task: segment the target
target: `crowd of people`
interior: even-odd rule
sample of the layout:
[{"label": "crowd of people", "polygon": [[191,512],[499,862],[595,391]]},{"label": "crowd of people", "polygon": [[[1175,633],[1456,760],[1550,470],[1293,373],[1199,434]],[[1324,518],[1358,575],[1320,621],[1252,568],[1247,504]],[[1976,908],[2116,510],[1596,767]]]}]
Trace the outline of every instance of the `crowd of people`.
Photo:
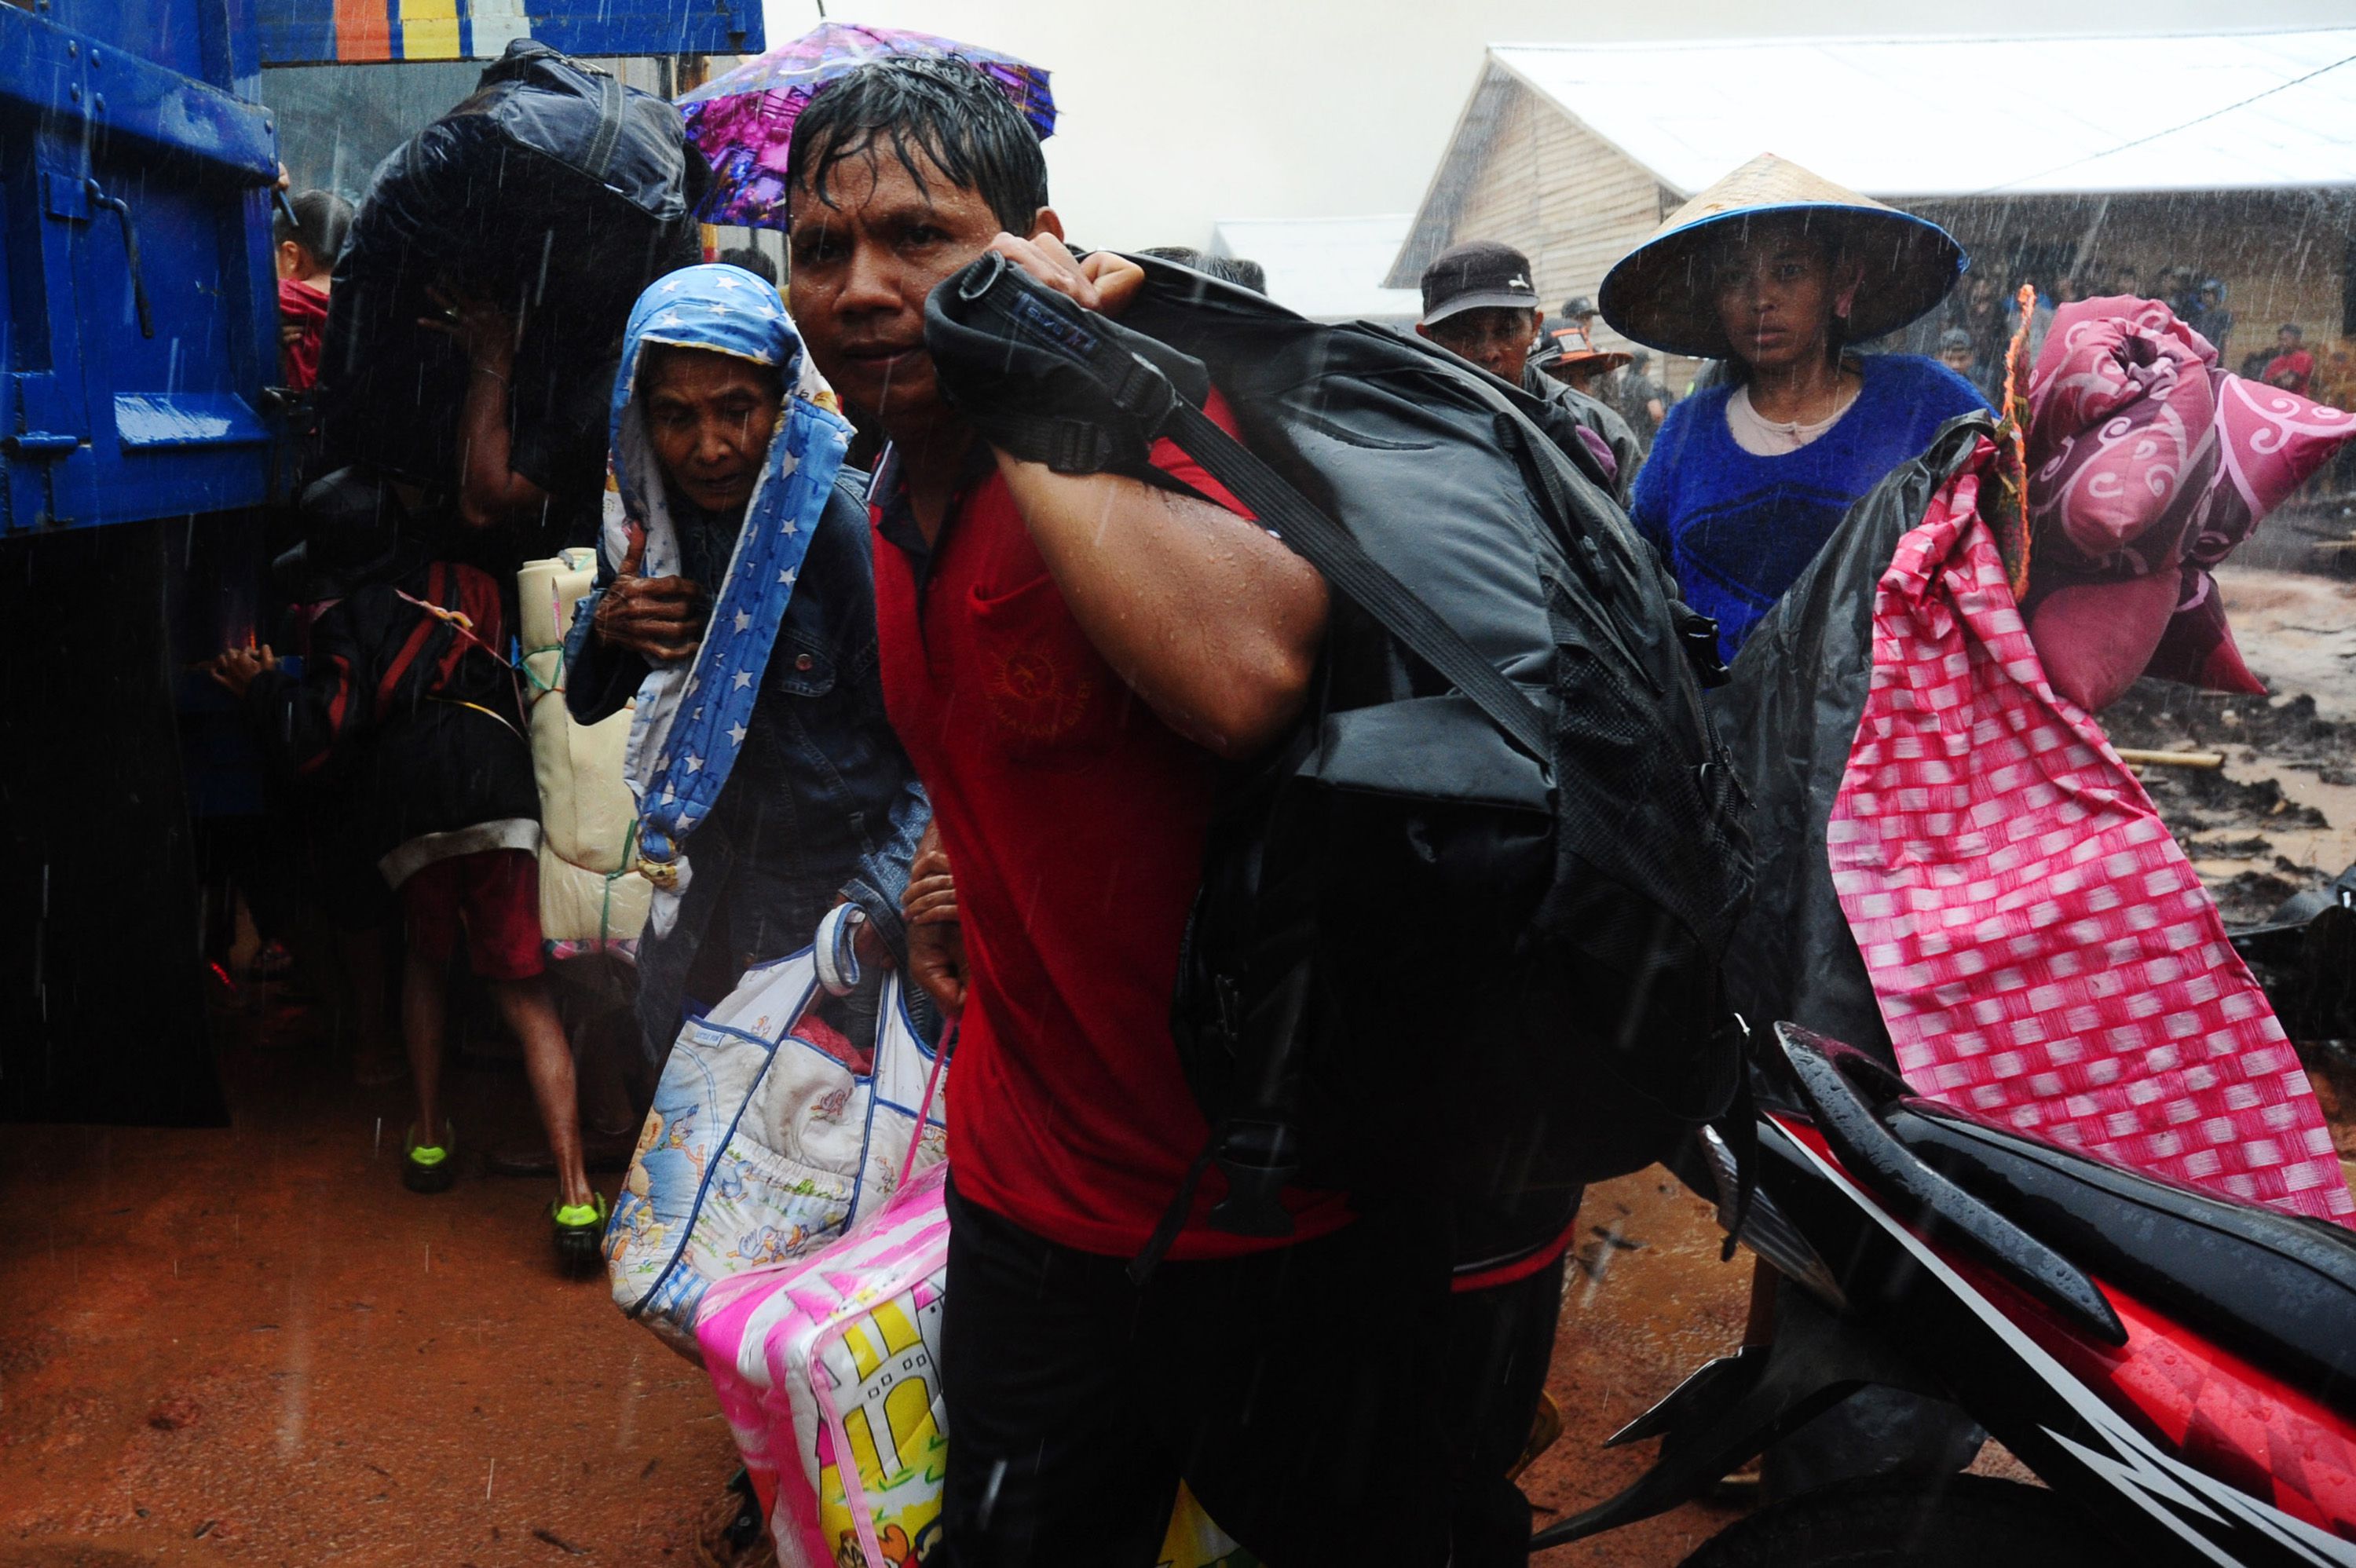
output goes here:
[{"label": "crowd of people", "polygon": [[[945,396],[926,343],[927,296],[966,265],[991,254],[1083,308],[1118,320],[1146,282],[1136,261],[1067,247],[1035,131],[987,79],[958,61],[883,60],[819,91],[792,130],[786,281],[754,250],[659,275],[614,335],[605,505],[584,505],[532,463],[512,396],[519,322],[451,281],[427,322],[466,361],[460,471],[434,485],[346,469],[306,490],[301,508],[311,580],[289,603],[299,660],[237,647],[214,664],[284,780],[312,794],[324,857],[378,883],[342,923],[400,910],[400,1026],[417,1112],[403,1145],[404,1180],[421,1193],[449,1189],[457,1141],[440,1083],[460,958],[519,1041],[555,1176],[549,1223],[567,1262],[594,1262],[606,1220],[569,1029],[537,910],[538,805],[514,646],[518,552],[486,548],[513,524],[599,549],[596,582],[565,639],[563,701],[582,725],[660,705],[640,836],[657,912],[637,948],[623,1073],[639,1108],[683,1021],[723,998],[748,969],[806,947],[839,907],[852,982],[823,1005],[853,1049],[873,1042],[880,973],[899,966],[956,1029],[944,1379],[955,1422],[937,1564],[1151,1563],[1181,1480],[1239,1541],[1280,1565],[1523,1562],[1531,1515],[1508,1477],[1537,1419],[1579,1195],[1505,1263],[1331,1190],[1287,1189],[1288,1235],[1241,1235],[1213,1221],[1219,1183],[1205,1181],[1144,1284],[1129,1270],[1198,1169],[1206,1125],[1169,1041],[1182,940],[1227,782],[1294,731],[1338,620],[1328,582],[1184,452],[1157,446],[1153,476],[1062,472],[995,446],[971,408]],[[1526,255],[1485,238],[1453,246],[1422,273],[1419,340],[1493,384],[1622,509],[1731,660],[1859,498],[1954,418],[1991,405],[2020,305],[1937,227],[1782,165],[1706,197],[1619,262],[1599,292],[1547,316]],[[278,233],[286,384],[312,384],[348,208],[309,191],[294,197]],[[813,387],[856,426],[851,463],[805,495],[782,432]],[[2223,356],[2234,329],[2222,283],[2171,266],[2151,288]],[[2096,292],[2143,293],[2133,267],[2096,266],[2035,281],[2031,351],[2055,306]],[[2259,378],[2304,392],[2317,362],[2285,325]],[[780,530],[798,541],[776,584],[744,584],[745,542]],[[721,699],[688,674],[725,668],[742,715],[719,731],[686,727]],[[1710,360],[1709,381],[1676,398],[1653,371],[1655,354]],[[1153,254],[1250,289],[1257,269],[1173,249]],[[1204,411],[1230,433],[1243,428],[1215,386]],[[1599,349],[1599,319],[1647,351]]]},{"label": "crowd of people", "polygon": [[1942,310],[1910,336],[1910,345],[1929,351],[1992,400],[2004,374],[2005,354],[2020,324],[2020,291],[2032,291],[2028,349],[2032,357],[2041,347],[2056,306],[2104,296],[2153,298],[2168,304],[2177,318],[2211,346],[2221,364],[2235,365],[2242,377],[2308,396],[2317,365],[2299,323],[2283,323],[2270,340],[2245,349],[2237,362],[2232,356],[2235,322],[2225,283],[2187,264],[2161,267],[2147,287],[2136,266],[2096,261],[2082,267],[2059,269],[2047,273],[2023,269],[2005,277],[1976,267],[1960,278]]}]

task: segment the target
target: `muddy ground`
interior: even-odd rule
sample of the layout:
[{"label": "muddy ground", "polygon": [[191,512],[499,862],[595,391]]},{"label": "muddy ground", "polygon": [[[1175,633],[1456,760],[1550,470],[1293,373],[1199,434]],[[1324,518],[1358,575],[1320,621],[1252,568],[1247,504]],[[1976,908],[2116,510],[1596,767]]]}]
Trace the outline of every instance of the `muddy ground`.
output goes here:
[{"label": "muddy ground", "polygon": [[[528,1093],[513,1066],[482,1059],[458,1068],[454,1115],[475,1155],[453,1193],[419,1198],[397,1183],[403,1089],[359,1090],[292,1007],[237,1019],[222,1060],[235,1125],[223,1130],[12,1128],[0,1143],[0,1186],[17,1219],[0,1260],[0,1289],[13,1307],[0,1331],[0,1568],[129,1568],[148,1564],[621,1564],[695,1563],[694,1534],[737,1462],[702,1375],[615,1312],[602,1281],[566,1281],[551,1265],[540,1182],[484,1175],[480,1150],[530,1136]],[[1546,1518],[1598,1501],[1638,1473],[1652,1445],[1606,1455],[1600,1441],[1740,1335],[1748,1264],[1720,1265],[1708,1208],[1654,1172],[1594,1190],[1550,1382],[1568,1430],[1526,1480]],[[1734,1510],[1697,1507],[1548,1560],[1624,1568],[1676,1563]]]},{"label": "muddy ground", "polygon": [[[701,1374],[617,1316],[601,1283],[561,1280],[550,1265],[540,1183],[468,1173],[454,1193],[429,1200],[402,1191],[396,1175],[404,1089],[359,1090],[297,1008],[273,1006],[229,1019],[223,1064],[235,1125],[220,1131],[12,1127],[0,1141],[0,1189],[16,1219],[0,1251],[0,1288],[12,1307],[0,1329],[0,1568],[133,1568],[147,1564],[514,1564],[694,1563],[694,1535],[736,1462]],[[2356,857],[2356,584],[2276,571],[2235,571],[2223,582],[2245,655],[2278,695],[2228,699],[2147,683],[2106,717],[2120,745],[2227,752],[2217,773],[2147,769],[2147,785],[2234,920],[2259,919],[2289,892],[2323,882]],[[1600,1501],[1643,1470],[1654,1445],[1606,1451],[1601,1440],[1740,1337],[1750,1264],[1720,1263],[1709,1209],[1655,1170],[1593,1189],[1549,1381],[1567,1430],[1524,1481],[1544,1520]],[[1702,1503],[1542,1561],[1618,1568],[1674,1564],[1740,1510]],[[456,1072],[455,1114],[475,1151],[529,1136],[529,1098],[513,1066],[485,1059]]]},{"label": "muddy ground", "polygon": [[[397,1180],[406,1086],[363,1091],[291,1014],[252,1022],[222,1057],[235,1122],[228,1130],[13,1128],[0,1144],[0,1187],[18,1218],[0,1264],[0,1289],[13,1307],[0,1338],[0,1568],[198,1563],[494,1564],[687,1562],[694,1518],[734,1466],[703,1377],[616,1314],[603,1285],[554,1274],[541,1182],[466,1175],[449,1195],[412,1196]],[[530,1131],[529,1095],[519,1071],[490,1063],[458,1071],[452,1115],[477,1150]]]},{"label": "muddy ground", "polygon": [[2356,582],[2282,571],[2230,569],[2219,578],[2228,613],[2247,664],[2274,694],[2263,697],[2202,692],[2168,683],[2144,680],[2100,717],[2115,745],[2130,749],[2223,752],[2226,764],[2214,772],[2158,765],[2143,768],[2144,785],[2216,897],[2229,924],[2255,923],[2297,891],[2323,885],[2356,859]]}]

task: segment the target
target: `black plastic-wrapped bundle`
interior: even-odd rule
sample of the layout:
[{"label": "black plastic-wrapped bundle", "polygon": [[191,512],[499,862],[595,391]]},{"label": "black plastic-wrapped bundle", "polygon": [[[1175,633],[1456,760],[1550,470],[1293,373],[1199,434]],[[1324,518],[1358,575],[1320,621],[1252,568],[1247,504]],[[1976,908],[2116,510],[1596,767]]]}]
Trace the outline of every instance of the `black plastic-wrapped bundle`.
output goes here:
[{"label": "black plastic-wrapped bundle", "polygon": [[[709,167],[687,142],[675,107],[536,42],[518,40],[481,75],[477,92],[392,152],[377,169],[335,269],[321,380],[322,435],[328,464],[375,464],[430,485],[455,482],[457,422],[469,369],[456,343],[417,324],[438,311],[428,292],[436,287],[488,298],[525,322],[512,379],[518,451],[555,450],[568,473],[526,475],[553,491],[601,482],[603,421],[584,389],[607,380],[631,304],[652,279],[699,258],[693,211],[709,180]],[[537,426],[568,426],[575,439],[546,441]]]},{"label": "black plastic-wrapped bundle", "polygon": [[1826,842],[1827,824],[1867,701],[1873,664],[1872,615],[1876,589],[1901,539],[1922,522],[1931,500],[1995,426],[1987,416],[1976,413],[1948,421],[1922,457],[1896,468],[1854,506],[1806,570],[1756,627],[1732,665],[1730,684],[1710,694],[1708,708],[1750,799],[1758,873],[1753,897],[1726,951],[1724,972],[1729,1004],[1757,1028],[1787,1020],[1890,1060],[1894,1055],[1870,981],[1833,884]]}]

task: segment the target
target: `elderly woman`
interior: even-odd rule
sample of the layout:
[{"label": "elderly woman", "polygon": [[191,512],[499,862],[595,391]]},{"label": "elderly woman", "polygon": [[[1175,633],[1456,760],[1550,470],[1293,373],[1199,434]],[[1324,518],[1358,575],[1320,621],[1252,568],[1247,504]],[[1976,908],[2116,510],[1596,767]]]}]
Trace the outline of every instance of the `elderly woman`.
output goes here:
[{"label": "elderly woman", "polygon": [[[687,1010],[723,997],[748,966],[808,947],[832,905],[848,902],[857,911],[860,949],[873,961],[902,948],[901,892],[930,809],[885,716],[876,661],[873,572],[862,475],[840,466],[850,429],[798,385],[803,348],[776,288],[748,271],[716,263],[682,269],[648,287],[629,318],[610,428],[617,507],[605,522],[597,592],[584,602],[567,645],[567,703],[577,720],[594,723],[635,704],[626,770],[643,807],[637,828],[641,866],[659,890],[638,959],[637,1010],[649,1067],[664,1060]],[[835,1020],[862,1047],[873,1027],[872,971]]]},{"label": "elderly woman", "polygon": [[1813,559],[1849,507],[1893,467],[1921,453],[1946,420],[1987,406],[1969,382],[1935,360],[1913,355],[1859,355],[1851,346],[1892,333],[1937,306],[1964,266],[1962,249],[1943,230],[1766,155],[1702,192],[1612,270],[1601,288],[1602,315],[1624,336],[1670,353],[1724,360],[1728,375],[1672,410],[1634,485],[1631,516],[1671,566],[1688,603],[1719,620],[1722,654],[1730,660],[1754,626]]}]

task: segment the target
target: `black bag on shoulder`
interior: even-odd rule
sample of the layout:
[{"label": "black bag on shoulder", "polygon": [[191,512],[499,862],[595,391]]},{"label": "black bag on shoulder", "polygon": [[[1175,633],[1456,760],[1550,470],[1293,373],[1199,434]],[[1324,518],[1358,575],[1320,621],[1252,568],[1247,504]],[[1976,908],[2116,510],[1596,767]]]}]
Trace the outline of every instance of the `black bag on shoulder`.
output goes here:
[{"label": "black bag on shoulder", "polygon": [[[926,336],[944,391],[996,447],[1067,473],[1116,472],[1170,485],[1147,454],[1169,438],[1325,576],[1333,598],[1327,642],[1308,709],[1291,735],[1224,787],[1179,969],[1173,1034],[1213,1136],[1137,1268],[1151,1268],[1183,1221],[1203,1170],[1215,1164],[1228,1184],[1210,1222],[1246,1235],[1288,1234],[1285,1186],[1344,1189],[1362,1203],[1434,1189],[1472,1200],[1529,1196],[1641,1168],[1732,1104],[1742,1081],[1740,1048],[1721,1010],[1719,961],[1751,883],[1742,796],[1701,708],[1701,676],[1720,677],[1712,623],[1688,610],[1601,483],[1601,472],[1543,436],[1526,395],[1446,354],[1369,325],[1323,326],[1192,270],[1147,259],[1148,286],[1118,324],[1087,311],[991,255],[948,279],[930,296]],[[1214,384],[1234,410],[1240,443],[1201,411]]]}]

